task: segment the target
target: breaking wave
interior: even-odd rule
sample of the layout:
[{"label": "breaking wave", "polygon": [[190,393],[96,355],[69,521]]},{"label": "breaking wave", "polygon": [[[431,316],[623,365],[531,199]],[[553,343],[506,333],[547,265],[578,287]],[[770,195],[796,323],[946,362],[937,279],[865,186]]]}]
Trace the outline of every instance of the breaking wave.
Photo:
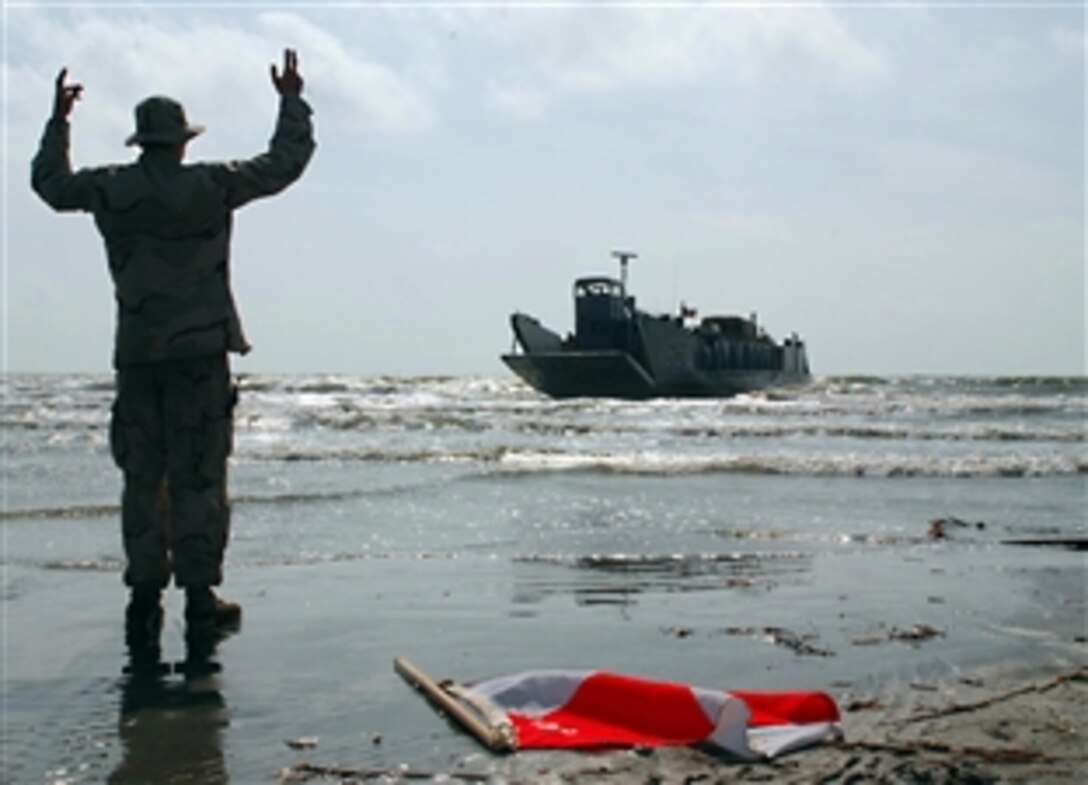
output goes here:
[{"label": "breaking wave", "polygon": [[[758,392],[727,399],[627,401],[588,399],[550,401],[511,377],[361,377],[323,374],[292,376],[240,376],[242,396],[235,418],[235,461],[250,464],[335,464],[444,465],[469,475],[532,475],[570,473],[664,476],[711,474],[867,477],[1031,477],[1088,474],[1088,380],[1083,378],[1019,377],[986,378],[845,376],[820,378],[805,387]],[[107,429],[113,382],[109,376],[7,375],[0,378],[4,401],[0,419],[12,473],[108,458]],[[115,507],[86,506],[34,511],[0,511],[0,519],[114,515]],[[236,498],[235,503],[290,503],[322,499],[308,494],[300,497]]]},{"label": "breaking wave", "polygon": [[512,474],[547,472],[598,472],[635,475],[661,475],[732,474],[849,477],[1028,477],[1088,474],[1088,459],[1077,456],[1025,456],[1015,455],[940,457],[925,456],[843,455],[818,456],[806,455],[712,455],[704,456],[657,454],[590,454],[509,452],[500,460],[498,469]]},{"label": "breaking wave", "polygon": [[947,455],[867,453],[722,453],[694,454],[690,452],[647,451],[627,452],[622,451],[582,452],[553,448],[531,449],[503,446],[457,448],[452,446],[421,449],[357,448],[326,449],[318,448],[252,453],[243,458],[255,461],[362,463],[409,463],[460,465],[491,473],[522,475],[553,473],[605,473],[621,475],[658,475],[743,474],[754,475],[870,477],[1032,477],[1088,474],[1088,456],[1062,453],[1008,453]]}]

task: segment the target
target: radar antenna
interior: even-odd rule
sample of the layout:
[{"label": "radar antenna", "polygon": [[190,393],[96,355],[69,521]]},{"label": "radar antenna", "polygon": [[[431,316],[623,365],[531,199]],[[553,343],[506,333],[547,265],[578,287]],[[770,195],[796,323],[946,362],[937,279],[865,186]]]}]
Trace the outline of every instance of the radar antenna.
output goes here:
[{"label": "radar antenna", "polygon": [[637,253],[626,251],[613,251],[612,255],[619,259],[621,270],[621,284],[625,294],[626,293],[627,273],[627,267],[629,260],[637,258]]}]

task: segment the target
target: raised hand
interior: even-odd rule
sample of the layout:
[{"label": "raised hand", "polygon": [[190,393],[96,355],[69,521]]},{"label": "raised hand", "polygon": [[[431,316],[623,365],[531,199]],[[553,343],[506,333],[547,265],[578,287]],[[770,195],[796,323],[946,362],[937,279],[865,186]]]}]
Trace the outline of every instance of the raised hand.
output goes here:
[{"label": "raised hand", "polygon": [[284,49],[284,55],[283,74],[279,73],[275,65],[271,65],[271,77],[276,90],[282,95],[297,96],[301,94],[303,86],[303,80],[298,71],[298,60],[297,51],[290,49]]},{"label": "raised hand", "polygon": [[53,115],[54,119],[66,119],[72,110],[75,102],[80,99],[83,88],[81,84],[66,85],[67,67],[61,69],[55,81],[55,89]]}]

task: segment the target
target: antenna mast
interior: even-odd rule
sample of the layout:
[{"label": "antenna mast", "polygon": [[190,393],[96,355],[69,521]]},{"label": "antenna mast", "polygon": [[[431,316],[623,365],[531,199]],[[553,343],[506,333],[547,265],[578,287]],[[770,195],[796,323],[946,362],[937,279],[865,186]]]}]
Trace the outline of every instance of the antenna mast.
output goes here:
[{"label": "antenna mast", "polygon": [[629,260],[637,258],[637,253],[626,251],[613,251],[612,255],[620,260],[621,272],[621,284],[626,294],[627,272],[627,268]]}]

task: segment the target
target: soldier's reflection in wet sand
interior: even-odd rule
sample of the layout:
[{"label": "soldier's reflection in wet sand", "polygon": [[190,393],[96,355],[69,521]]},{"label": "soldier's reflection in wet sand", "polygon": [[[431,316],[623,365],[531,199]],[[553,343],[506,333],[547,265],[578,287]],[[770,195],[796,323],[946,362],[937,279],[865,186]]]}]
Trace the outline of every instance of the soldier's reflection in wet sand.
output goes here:
[{"label": "soldier's reflection in wet sand", "polygon": [[186,661],[174,663],[162,662],[158,630],[139,630],[125,629],[130,658],[122,677],[118,735],[121,742],[122,759],[107,781],[112,785],[127,783],[197,783],[215,785],[229,782],[224,759],[222,732],[229,724],[229,711],[220,688],[221,665],[215,660],[215,647],[189,651]]}]

